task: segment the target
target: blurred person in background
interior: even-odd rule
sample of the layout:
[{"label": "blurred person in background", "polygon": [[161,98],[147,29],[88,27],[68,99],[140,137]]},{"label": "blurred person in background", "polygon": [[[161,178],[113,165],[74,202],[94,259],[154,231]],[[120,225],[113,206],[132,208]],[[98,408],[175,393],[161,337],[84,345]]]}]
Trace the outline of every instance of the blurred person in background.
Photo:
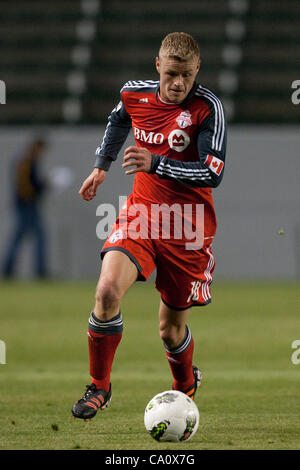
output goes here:
[{"label": "blurred person in background", "polygon": [[44,278],[48,276],[48,272],[46,264],[45,241],[45,232],[41,206],[41,199],[47,187],[46,181],[42,179],[40,173],[40,164],[48,144],[44,138],[38,137],[28,144],[17,156],[13,161],[11,182],[13,193],[13,207],[15,214],[15,225],[10,235],[5,253],[4,263],[2,269],[3,278],[12,278],[15,274],[17,259],[21,245],[25,237],[30,236],[34,244],[33,258],[34,262],[34,273],[37,278]]}]

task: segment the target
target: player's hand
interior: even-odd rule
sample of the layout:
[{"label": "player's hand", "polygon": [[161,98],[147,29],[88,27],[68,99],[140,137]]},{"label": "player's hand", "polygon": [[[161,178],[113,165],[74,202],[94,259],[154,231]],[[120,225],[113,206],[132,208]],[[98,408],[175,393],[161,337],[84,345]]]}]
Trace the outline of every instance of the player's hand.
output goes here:
[{"label": "player's hand", "polygon": [[124,163],[122,165],[123,169],[131,166],[135,166],[135,168],[125,171],[125,174],[129,175],[133,174],[137,172],[145,172],[149,173],[151,169],[152,155],[150,151],[144,148],[132,146],[129,146],[125,151],[123,159]]},{"label": "player's hand", "polygon": [[89,201],[93,199],[96,195],[97,189],[100,184],[104,181],[106,176],[106,172],[103,170],[96,168],[93,171],[83,183],[81,189],[80,187],[79,193],[84,200]]}]

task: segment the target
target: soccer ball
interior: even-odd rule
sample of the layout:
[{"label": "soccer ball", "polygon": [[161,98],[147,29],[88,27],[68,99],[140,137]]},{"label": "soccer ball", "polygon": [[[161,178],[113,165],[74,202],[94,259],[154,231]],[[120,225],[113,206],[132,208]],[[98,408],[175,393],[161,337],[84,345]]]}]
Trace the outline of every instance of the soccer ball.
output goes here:
[{"label": "soccer ball", "polygon": [[179,391],[169,390],[158,394],[152,398],[146,407],[144,415],[144,422],[146,429],[155,440],[160,441],[168,441],[172,442],[187,441],[196,433],[199,423],[199,411],[193,400],[185,394]]}]

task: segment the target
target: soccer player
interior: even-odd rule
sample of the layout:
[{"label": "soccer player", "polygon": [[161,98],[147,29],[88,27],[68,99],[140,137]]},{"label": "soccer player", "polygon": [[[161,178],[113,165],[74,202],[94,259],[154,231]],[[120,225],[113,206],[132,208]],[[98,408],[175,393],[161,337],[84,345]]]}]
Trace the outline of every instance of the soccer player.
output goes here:
[{"label": "soccer player", "polygon": [[[197,42],[188,33],[176,32],[169,34],[163,39],[155,65],[159,75],[159,81],[141,80],[127,82],[121,90],[121,100],[112,112],[101,145],[97,150],[95,168],[84,182],[78,194],[88,202],[96,196],[97,189],[104,181],[111,164],[115,160],[132,127],[136,145],[128,147],[125,151],[122,165],[126,175],[135,174],[132,194],[127,199],[101,252],[102,268],[96,291],[96,302],[89,319],[88,336],[91,383],[81,399],[73,405],[72,412],[75,418],[90,419],[101,409],[106,408],[111,400],[111,384],[110,377],[114,356],[122,336],[123,322],[120,306],[122,298],[128,289],[138,280],[145,281],[156,268],[156,286],[161,296],[159,311],[159,327],[173,379],[172,389],[183,391],[193,399],[202,379],[202,373],[193,363],[194,341],[190,330],[186,323],[191,307],[208,305],[211,300],[210,288],[214,266],[212,243],[216,230],[216,219],[211,190],[219,185],[223,177],[226,145],[226,125],[222,104],[212,91],[195,82],[200,66],[200,52]],[[173,224],[167,235],[166,220],[171,220]],[[184,221],[190,230],[179,233]],[[196,240],[191,242],[193,233]],[[136,214],[140,214],[136,224]]]}]

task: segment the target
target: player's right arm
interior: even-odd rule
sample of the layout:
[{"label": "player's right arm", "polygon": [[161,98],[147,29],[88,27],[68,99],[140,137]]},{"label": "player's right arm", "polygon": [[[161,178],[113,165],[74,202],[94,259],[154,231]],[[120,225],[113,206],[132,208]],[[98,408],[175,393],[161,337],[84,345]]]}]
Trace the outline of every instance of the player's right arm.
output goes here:
[{"label": "player's right arm", "polygon": [[121,93],[121,99],[117,106],[113,110],[110,114],[102,142],[101,146],[96,149],[96,159],[94,167],[108,171],[112,162],[116,160],[119,152],[121,149],[127,137],[132,125],[130,117],[125,108],[122,98],[122,88]]},{"label": "player's right arm", "polygon": [[96,195],[97,189],[99,185],[103,182],[106,176],[106,172],[103,170],[96,168],[95,168],[91,174],[86,178],[81,187],[79,191],[79,193],[84,200],[89,201],[93,199]]},{"label": "player's right arm", "polygon": [[93,199],[96,195],[98,186],[105,180],[106,174],[110,167],[111,163],[117,159],[118,154],[124,143],[131,127],[131,119],[126,110],[121,96],[121,100],[118,105],[114,108],[109,117],[101,146],[96,149],[96,159],[93,171],[83,183],[79,193],[84,200],[89,201]]}]

